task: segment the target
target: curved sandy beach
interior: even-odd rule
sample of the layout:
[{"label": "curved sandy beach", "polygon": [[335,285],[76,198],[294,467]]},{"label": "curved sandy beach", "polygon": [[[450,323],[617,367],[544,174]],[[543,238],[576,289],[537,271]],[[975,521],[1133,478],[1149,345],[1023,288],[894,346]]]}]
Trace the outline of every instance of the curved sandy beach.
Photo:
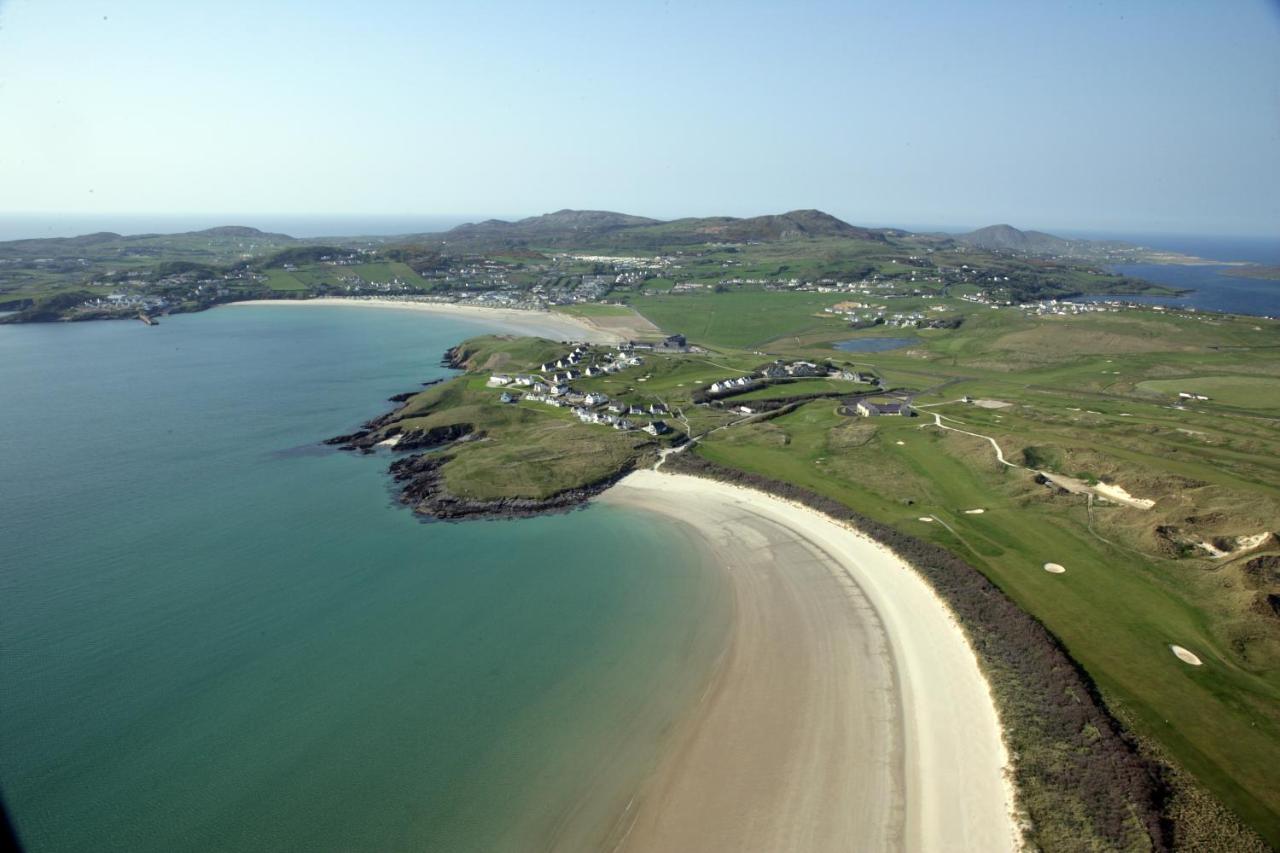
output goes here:
[{"label": "curved sandy beach", "polygon": [[473,306],[439,302],[411,301],[372,297],[320,297],[305,299],[278,299],[256,300],[227,303],[231,306],[328,306],[373,308],[416,311],[468,321],[483,322],[490,330],[500,333],[531,335],[557,340],[571,340],[605,344],[617,343],[626,339],[622,330],[605,329],[592,323],[586,319],[556,312]]},{"label": "curved sandy beach", "polygon": [[668,749],[616,828],[619,851],[1013,850],[1019,845],[1006,772],[1007,756],[989,689],[962,631],[925,582],[887,549],[818,513],[756,491],[688,476],[642,471],[629,476],[604,495],[601,500],[663,515],[698,532],[728,578],[734,597],[734,623],[728,649],[700,704],[674,730]]}]

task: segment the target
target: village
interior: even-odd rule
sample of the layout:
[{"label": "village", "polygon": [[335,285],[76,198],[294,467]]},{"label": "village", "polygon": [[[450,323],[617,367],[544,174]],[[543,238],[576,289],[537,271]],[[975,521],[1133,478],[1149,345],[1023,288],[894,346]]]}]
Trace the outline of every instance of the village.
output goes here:
[{"label": "village", "polygon": [[[643,365],[644,359],[634,353],[635,346],[626,344],[595,359],[586,344],[575,344],[568,354],[558,359],[541,364],[537,374],[492,374],[486,382],[488,386],[504,389],[498,397],[500,403],[511,404],[523,401],[540,403],[555,408],[570,408],[581,422],[605,426],[620,430],[641,429],[655,436],[669,433],[672,429],[658,417],[670,414],[667,405],[660,401],[632,404],[616,401],[599,392],[582,392],[571,387],[568,383],[576,379],[610,375]],[[652,418],[643,424],[630,418]],[[528,389],[514,393],[514,389]]]},{"label": "village", "polygon": [[[699,348],[689,346],[683,335],[672,335],[660,342],[630,342],[602,352],[595,352],[586,344],[575,342],[564,356],[539,364],[535,373],[492,373],[485,382],[487,387],[501,389],[497,399],[501,404],[536,403],[559,409],[567,409],[583,423],[603,426],[622,431],[639,429],[657,437],[672,432],[672,427],[663,419],[673,415],[664,400],[626,401],[612,398],[603,392],[574,388],[573,381],[614,375],[645,364],[645,358],[637,353],[643,350],[670,353],[701,352]],[[774,383],[787,383],[802,379],[832,379],[866,385],[872,394],[880,389],[881,379],[873,373],[803,360],[788,361],[778,359],[753,373],[716,380],[694,394],[695,403],[706,405],[715,400],[747,392]],[[906,401],[875,402],[858,398],[850,411],[862,417],[914,414]],[[735,413],[750,415],[761,411],[753,406],[739,405],[732,408]]]}]

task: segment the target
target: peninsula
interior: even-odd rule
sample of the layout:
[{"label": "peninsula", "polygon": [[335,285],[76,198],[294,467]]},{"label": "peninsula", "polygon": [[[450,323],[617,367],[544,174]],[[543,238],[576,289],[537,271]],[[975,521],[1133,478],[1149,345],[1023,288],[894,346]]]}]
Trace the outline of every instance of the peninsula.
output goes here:
[{"label": "peninsula", "polygon": [[[1014,303],[953,285],[906,296],[875,283],[697,288],[674,282],[663,292],[643,286],[611,304],[560,305],[554,314],[586,323],[559,336],[487,335],[462,342],[445,355],[454,377],[395,397],[396,407],[333,441],[384,461],[402,502],[426,518],[455,520],[563,512],[596,497],[679,517],[711,542],[710,553],[738,553],[711,529],[743,525],[744,542],[782,541],[776,525],[739,513],[780,497],[816,523],[847,525],[927,584],[960,626],[994,699],[1023,837],[1044,849],[1193,845],[1217,836],[1244,850],[1274,836],[1280,803],[1267,781],[1280,733],[1274,666],[1280,655],[1280,603],[1277,471],[1276,321],[1112,302],[1041,299]],[[710,704],[679,736],[684,763],[658,769],[630,818],[637,849],[697,836],[698,821],[680,822],[678,808],[648,811],[644,803],[679,801],[697,785],[727,784],[692,770],[719,739],[735,737]],[[767,805],[779,840],[808,813],[780,790]],[[599,256],[605,275],[625,282],[636,256]],[[744,504],[709,484],[685,485],[691,475],[754,489]],[[814,548],[808,527],[787,523],[785,548]],[[745,554],[719,560],[737,584],[751,576]],[[865,592],[867,561],[852,557],[846,576]],[[870,833],[911,832],[906,821],[893,829],[862,812]],[[851,777],[828,794],[855,797],[861,783]],[[921,677],[905,659],[892,658],[897,678]],[[723,689],[750,681],[722,669]],[[835,772],[815,762],[804,773]]]}]

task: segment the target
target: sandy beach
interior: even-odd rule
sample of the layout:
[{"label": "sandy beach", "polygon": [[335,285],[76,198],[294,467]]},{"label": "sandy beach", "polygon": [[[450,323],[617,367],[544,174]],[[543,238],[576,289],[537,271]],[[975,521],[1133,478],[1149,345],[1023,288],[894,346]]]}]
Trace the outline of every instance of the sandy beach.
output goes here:
[{"label": "sandy beach", "polygon": [[509,334],[540,336],[554,340],[571,340],[605,344],[616,343],[627,339],[626,330],[602,328],[586,319],[556,312],[484,307],[438,302],[411,301],[376,298],[321,297],[308,299],[255,300],[229,303],[230,306],[339,306],[416,311],[470,321],[482,322],[490,329]]},{"label": "sandy beach", "polygon": [[926,583],[887,549],[812,510],[751,490],[688,476],[642,471],[630,475],[600,499],[665,516],[702,536],[734,592],[734,622],[725,655],[698,706],[677,726],[654,773],[642,787],[617,826],[618,851],[1014,850],[1018,842],[1006,769],[1008,759],[988,687],[961,629]]}]

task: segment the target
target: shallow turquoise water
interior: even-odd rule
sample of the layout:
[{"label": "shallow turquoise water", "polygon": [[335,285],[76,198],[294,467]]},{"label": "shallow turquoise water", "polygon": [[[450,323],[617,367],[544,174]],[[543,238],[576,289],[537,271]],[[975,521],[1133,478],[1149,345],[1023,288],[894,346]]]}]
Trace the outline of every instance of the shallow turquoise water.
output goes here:
[{"label": "shallow turquoise water", "polygon": [[479,327],[407,312],[259,306],[169,318],[153,329],[132,322],[0,327],[0,787],[30,850],[530,849],[561,829],[571,812],[584,837],[603,828],[654,756],[656,741],[700,683],[725,624],[713,573],[700,570],[696,548],[656,518],[607,507],[524,521],[425,524],[392,503],[384,458],[351,456],[315,446],[387,407],[384,398],[441,374],[440,353]]}]

